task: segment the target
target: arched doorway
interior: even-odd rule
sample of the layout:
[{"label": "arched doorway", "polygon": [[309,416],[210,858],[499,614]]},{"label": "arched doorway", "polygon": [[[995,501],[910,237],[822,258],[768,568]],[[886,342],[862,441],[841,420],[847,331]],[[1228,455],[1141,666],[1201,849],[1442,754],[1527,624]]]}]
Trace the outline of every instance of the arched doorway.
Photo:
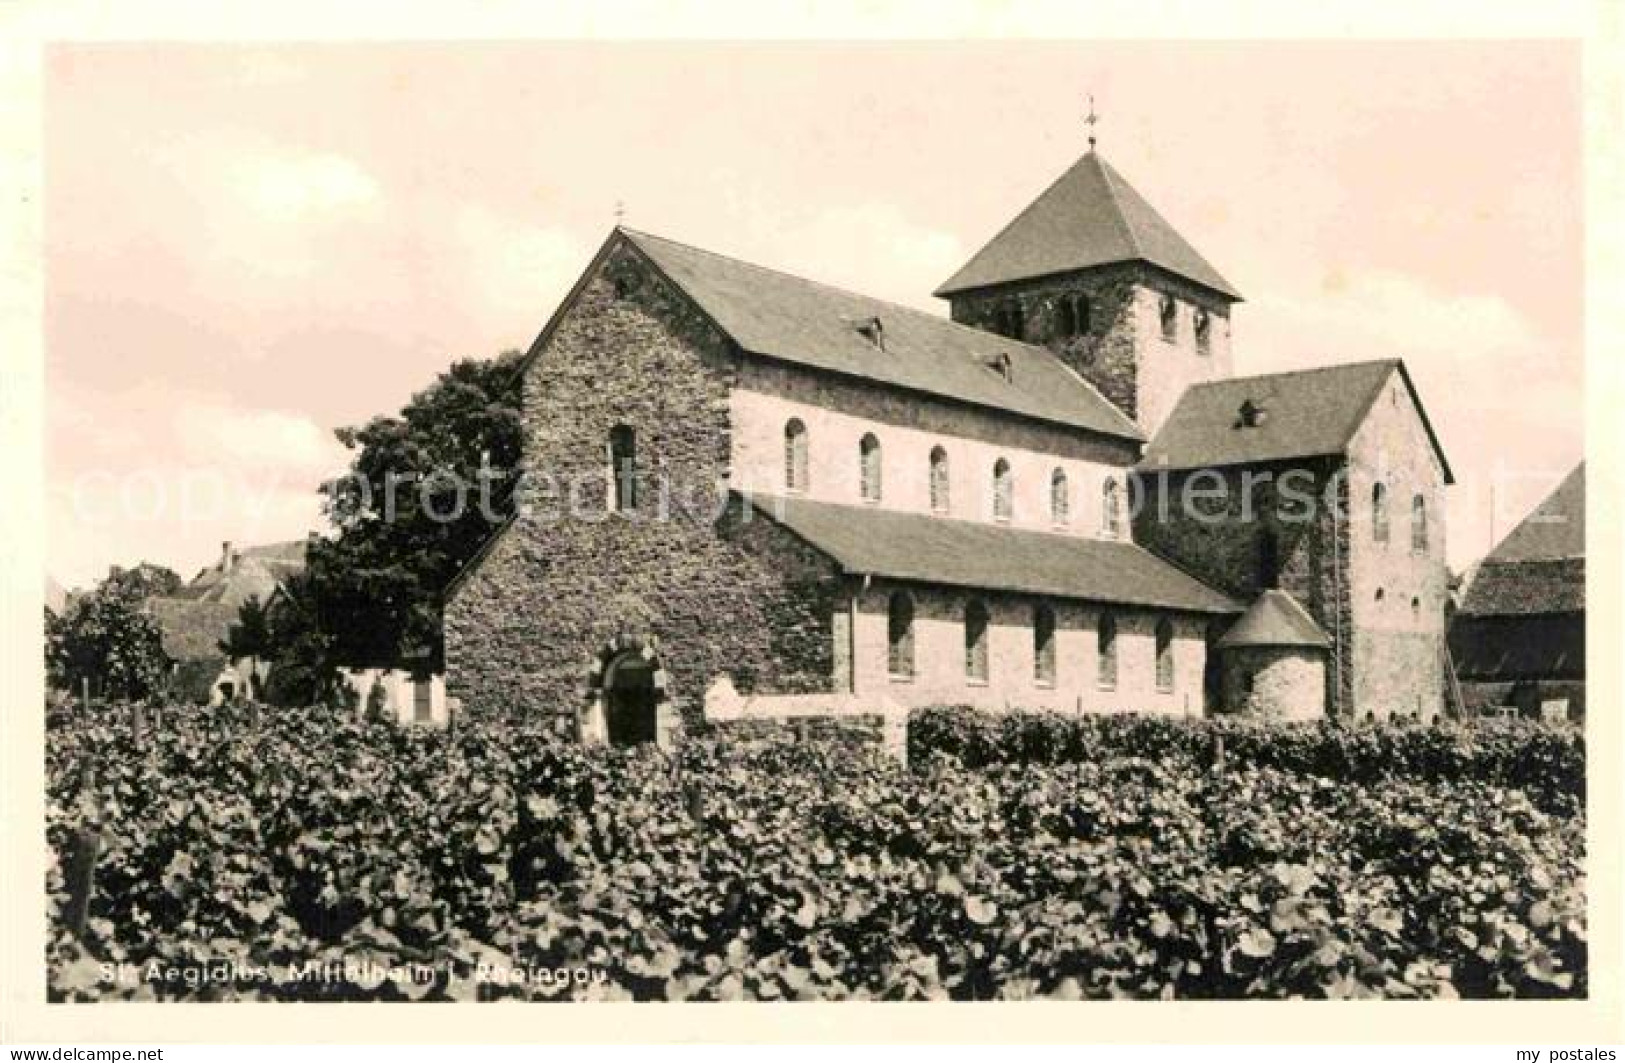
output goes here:
[{"label": "arched doorway", "polygon": [[658,693],[655,665],[639,651],[628,650],[614,657],[605,669],[602,688],[603,692],[607,738],[611,745],[624,746],[655,742],[658,737]]}]

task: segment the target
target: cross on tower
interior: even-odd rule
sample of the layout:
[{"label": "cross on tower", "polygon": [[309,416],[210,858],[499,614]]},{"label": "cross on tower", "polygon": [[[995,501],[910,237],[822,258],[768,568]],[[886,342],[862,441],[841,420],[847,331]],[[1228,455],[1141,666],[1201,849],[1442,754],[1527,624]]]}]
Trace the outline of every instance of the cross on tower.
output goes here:
[{"label": "cross on tower", "polygon": [[1088,144],[1091,151],[1095,150],[1096,140],[1094,128],[1100,119],[1096,113],[1093,94],[1088,94],[1089,112],[1084,120],[1089,129]]},{"label": "cross on tower", "polygon": [[617,228],[624,223],[625,217],[625,207],[623,201],[617,200],[615,207],[615,215]]}]

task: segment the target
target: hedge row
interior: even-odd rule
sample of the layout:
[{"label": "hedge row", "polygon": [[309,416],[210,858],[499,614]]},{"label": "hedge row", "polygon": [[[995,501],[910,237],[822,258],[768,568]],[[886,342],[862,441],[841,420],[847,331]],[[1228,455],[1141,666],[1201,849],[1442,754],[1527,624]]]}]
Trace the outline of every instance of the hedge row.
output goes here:
[{"label": "hedge row", "polygon": [[1583,807],[1585,788],[1585,743],[1580,729],[1520,721],[1430,726],[1407,724],[1349,726],[1331,722],[1284,724],[1233,718],[1189,718],[1131,714],[991,713],[961,706],[921,710],[910,717],[908,734],[910,759],[917,762],[945,755],[972,769],[998,764],[1039,765],[1099,762],[1128,755],[1184,765],[1211,766],[1221,753],[1226,765],[1270,768],[1368,787],[1398,778],[1440,783],[1470,781],[1525,790],[1541,809],[1572,816]]}]

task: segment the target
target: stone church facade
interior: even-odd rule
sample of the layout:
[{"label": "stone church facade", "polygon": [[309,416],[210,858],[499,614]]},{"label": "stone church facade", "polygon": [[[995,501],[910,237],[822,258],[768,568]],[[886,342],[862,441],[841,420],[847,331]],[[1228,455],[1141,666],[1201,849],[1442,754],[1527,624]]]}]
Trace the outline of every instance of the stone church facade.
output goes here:
[{"label": "stone church facade", "polygon": [[[951,320],[790,276],[647,234],[616,228],[546,326],[523,364],[524,467],[517,512],[446,590],[444,620],[449,691],[471,712],[552,718],[590,740],[655,741],[698,719],[842,715],[938,704],[1197,715],[1226,708],[1218,642],[1264,589],[1293,595],[1292,622],[1249,622],[1248,655],[1259,658],[1279,631],[1329,657],[1325,691],[1295,692],[1288,716],[1356,712],[1364,702],[1435,712],[1442,613],[1442,486],[1449,474],[1401,365],[1385,362],[1412,404],[1369,401],[1339,446],[1285,455],[1358,497],[1367,480],[1337,470],[1365,469],[1367,438],[1411,472],[1435,522],[1422,554],[1403,560],[1361,548],[1348,515],[1321,517],[1273,573],[1245,571],[1260,556],[1255,529],[1211,535],[1180,514],[1151,527],[1143,511],[1152,459],[1188,449],[1212,403],[1182,411],[1190,395],[1232,381],[1230,309],[1240,296],[1092,150],[941,288]],[[1359,601],[1373,579],[1424,606],[1379,613]],[[1233,462],[1219,444],[1219,478],[1281,457],[1264,449]],[[1281,418],[1293,420],[1267,378],[1253,378]],[[1399,678],[1378,675],[1400,658],[1414,666]]]}]

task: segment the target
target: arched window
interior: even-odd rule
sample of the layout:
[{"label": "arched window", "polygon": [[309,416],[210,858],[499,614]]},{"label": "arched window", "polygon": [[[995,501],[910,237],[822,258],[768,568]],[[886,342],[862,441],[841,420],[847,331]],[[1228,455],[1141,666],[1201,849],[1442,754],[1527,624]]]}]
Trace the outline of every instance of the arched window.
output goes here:
[{"label": "arched window", "polygon": [[1429,545],[1429,535],[1427,509],[1426,501],[1423,495],[1418,494],[1413,497],[1411,518],[1411,548],[1413,552],[1426,552]]},{"label": "arched window", "polygon": [[1159,301],[1159,316],[1162,340],[1172,342],[1177,339],[1178,306],[1173,296],[1164,294]]},{"label": "arched window", "polygon": [[1259,585],[1264,588],[1275,588],[1279,582],[1279,549],[1277,535],[1273,529],[1266,527],[1261,529],[1258,544]]},{"label": "arched window", "polygon": [[1108,478],[1102,484],[1102,519],[1101,528],[1103,536],[1109,538],[1119,537],[1121,530],[1121,486],[1115,478]]},{"label": "arched window", "polygon": [[898,677],[911,677],[914,673],[914,604],[910,595],[903,591],[897,591],[890,596],[888,607],[888,669],[891,676]]},{"label": "arched window", "polygon": [[1204,355],[1210,353],[1211,323],[1211,316],[1207,310],[1198,308],[1194,316],[1194,331],[1197,353]]},{"label": "arched window", "polygon": [[1076,306],[1073,295],[1061,295],[1057,301],[1055,333],[1060,339],[1077,335]]},{"label": "arched window", "polygon": [[980,600],[972,600],[966,604],[964,626],[966,675],[969,679],[985,682],[989,677],[988,632],[988,614],[986,606]]},{"label": "arched window", "polygon": [[1056,679],[1055,612],[1048,604],[1040,603],[1034,606],[1033,617],[1034,661],[1034,672],[1036,683],[1045,686],[1054,686]]},{"label": "arched window", "polygon": [[993,515],[996,520],[1007,521],[1013,518],[1013,477],[1010,464],[1006,459],[1001,458],[996,461],[993,471]]},{"label": "arched window", "polygon": [[1005,336],[1016,339],[1021,339],[1024,332],[1024,313],[1022,305],[1019,300],[1011,299],[1003,304],[998,314],[999,326],[998,330]]},{"label": "arched window", "polygon": [[1064,470],[1058,467],[1052,471],[1050,499],[1053,523],[1057,525],[1066,525],[1070,518],[1070,501],[1069,482]]},{"label": "arched window", "polygon": [[861,497],[866,502],[880,502],[882,494],[882,455],[880,441],[871,433],[865,434],[860,443]]},{"label": "arched window", "polygon": [[1115,618],[1112,614],[1106,613],[1101,616],[1098,623],[1097,634],[1098,685],[1103,689],[1116,689],[1118,670],[1117,649],[1117,626]]},{"label": "arched window", "polygon": [[807,429],[801,419],[793,418],[786,425],[784,431],[784,452],[786,489],[792,492],[804,492],[808,489],[809,477]]},{"label": "arched window", "polygon": [[936,445],[930,453],[929,481],[930,503],[933,512],[946,513],[950,510],[950,488],[948,456],[944,448]]},{"label": "arched window", "polygon": [[1168,693],[1174,689],[1175,674],[1173,650],[1173,627],[1170,620],[1164,618],[1158,622],[1155,631],[1156,673],[1157,690]]},{"label": "arched window", "polygon": [[633,510],[637,503],[636,443],[634,429],[625,425],[617,425],[610,431],[609,452],[613,486],[612,503],[614,511],[623,512]]},{"label": "arched window", "polygon": [[1372,533],[1374,541],[1384,543],[1389,542],[1389,526],[1387,506],[1387,491],[1385,485],[1379,482],[1373,486],[1371,505]]}]

